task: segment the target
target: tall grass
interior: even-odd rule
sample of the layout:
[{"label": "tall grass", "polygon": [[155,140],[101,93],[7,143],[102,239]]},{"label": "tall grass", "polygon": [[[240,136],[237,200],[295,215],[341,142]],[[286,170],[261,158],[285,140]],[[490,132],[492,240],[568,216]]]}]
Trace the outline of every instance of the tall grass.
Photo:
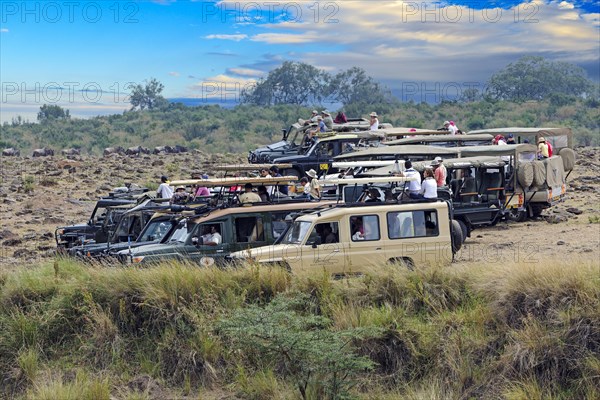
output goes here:
[{"label": "tall grass", "polygon": [[[144,398],[194,396],[213,390],[248,399],[299,398],[298,386],[305,398],[337,398],[342,395],[330,383],[340,384],[358,398],[508,398],[600,398],[600,273],[593,261],[545,262],[533,265],[514,263],[499,267],[421,268],[411,271],[385,268],[360,278],[332,281],[326,275],[296,277],[278,268],[201,269],[194,265],[171,263],[147,269],[92,267],[61,259],[56,262],[2,275],[0,282],[0,371],[3,381],[0,397],[43,398]],[[326,363],[336,363],[333,351],[326,358],[307,346],[309,358],[297,352],[293,356],[302,364],[302,387],[294,380],[301,373],[285,362],[286,354],[263,353],[242,335],[261,335],[261,348],[276,352],[279,342],[288,346],[290,337],[303,338],[303,330],[313,331],[324,350],[336,343],[344,343],[343,362],[353,366],[353,382],[345,382]],[[256,315],[278,328],[277,334],[253,327],[235,336],[237,324],[251,322]],[[269,308],[286,298],[287,309]],[[328,378],[311,375],[311,360],[315,360],[314,370]],[[360,368],[366,358],[374,368]],[[140,388],[137,381],[152,382]]]}]

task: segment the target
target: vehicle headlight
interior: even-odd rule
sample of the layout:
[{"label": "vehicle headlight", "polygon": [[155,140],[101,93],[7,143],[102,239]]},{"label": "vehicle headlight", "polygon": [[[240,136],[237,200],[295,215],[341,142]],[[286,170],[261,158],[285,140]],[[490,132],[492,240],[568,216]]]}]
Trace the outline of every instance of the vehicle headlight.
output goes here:
[{"label": "vehicle headlight", "polygon": [[57,231],[58,235],[61,236],[64,234],[64,229],[61,229]]},{"label": "vehicle headlight", "polygon": [[145,257],[146,256],[135,256],[131,258],[132,263],[138,263],[142,262]]}]

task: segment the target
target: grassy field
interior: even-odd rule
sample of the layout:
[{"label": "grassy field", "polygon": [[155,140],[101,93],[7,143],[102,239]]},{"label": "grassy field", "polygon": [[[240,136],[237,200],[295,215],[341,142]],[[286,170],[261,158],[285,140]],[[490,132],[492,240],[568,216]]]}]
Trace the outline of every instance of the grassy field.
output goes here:
[{"label": "grassy field", "polygon": [[264,399],[470,399],[600,399],[600,272],[597,262],[572,259],[562,262],[549,261],[535,264],[507,264],[501,267],[433,267],[404,272],[383,268],[381,273],[348,280],[331,281],[324,277],[297,277],[278,269],[248,268],[229,271],[171,264],[142,270],[85,266],[65,259],[0,274],[0,397],[23,399]]}]

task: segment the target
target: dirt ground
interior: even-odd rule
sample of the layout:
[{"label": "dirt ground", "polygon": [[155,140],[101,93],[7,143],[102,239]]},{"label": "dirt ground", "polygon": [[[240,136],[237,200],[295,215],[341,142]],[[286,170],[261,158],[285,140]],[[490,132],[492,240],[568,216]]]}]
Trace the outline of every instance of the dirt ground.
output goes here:
[{"label": "dirt ground", "polygon": [[[245,162],[245,155],[210,155],[197,151],[191,153],[168,155],[147,155],[136,157],[114,155],[107,157],[84,156],[69,160],[63,157],[29,158],[2,157],[0,167],[0,249],[0,268],[5,270],[24,267],[53,257],[55,247],[54,232],[57,227],[87,221],[98,197],[105,195],[113,188],[132,182],[143,186],[151,183],[158,185],[160,176],[166,174],[172,179],[188,178],[192,172],[206,172],[215,177],[214,165]],[[580,148],[575,169],[568,178],[567,200],[545,211],[540,218],[520,223],[502,222],[495,226],[474,230],[455,259],[460,264],[483,263],[493,265],[511,260],[534,263],[549,257],[560,259],[581,258],[596,261],[600,267],[600,148]]]}]

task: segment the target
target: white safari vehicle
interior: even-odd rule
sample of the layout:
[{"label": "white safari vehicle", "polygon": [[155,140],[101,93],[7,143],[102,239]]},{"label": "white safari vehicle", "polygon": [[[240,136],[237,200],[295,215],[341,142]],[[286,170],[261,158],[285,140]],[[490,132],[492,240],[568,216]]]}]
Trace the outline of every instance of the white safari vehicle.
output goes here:
[{"label": "white safari vehicle", "polygon": [[277,244],[240,251],[231,254],[232,261],[248,260],[267,265],[280,265],[294,273],[326,273],[335,276],[360,274],[390,264],[403,265],[410,268],[414,265],[446,264],[452,261],[454,252],[458,250],[462,243],[462,235],[454,228],[449,216],[448,202],[440,201],[434,202],[420,202],[397,204],[379,203],[372,205],[349,205],[314,212],[298,217],[285,233]]}]

